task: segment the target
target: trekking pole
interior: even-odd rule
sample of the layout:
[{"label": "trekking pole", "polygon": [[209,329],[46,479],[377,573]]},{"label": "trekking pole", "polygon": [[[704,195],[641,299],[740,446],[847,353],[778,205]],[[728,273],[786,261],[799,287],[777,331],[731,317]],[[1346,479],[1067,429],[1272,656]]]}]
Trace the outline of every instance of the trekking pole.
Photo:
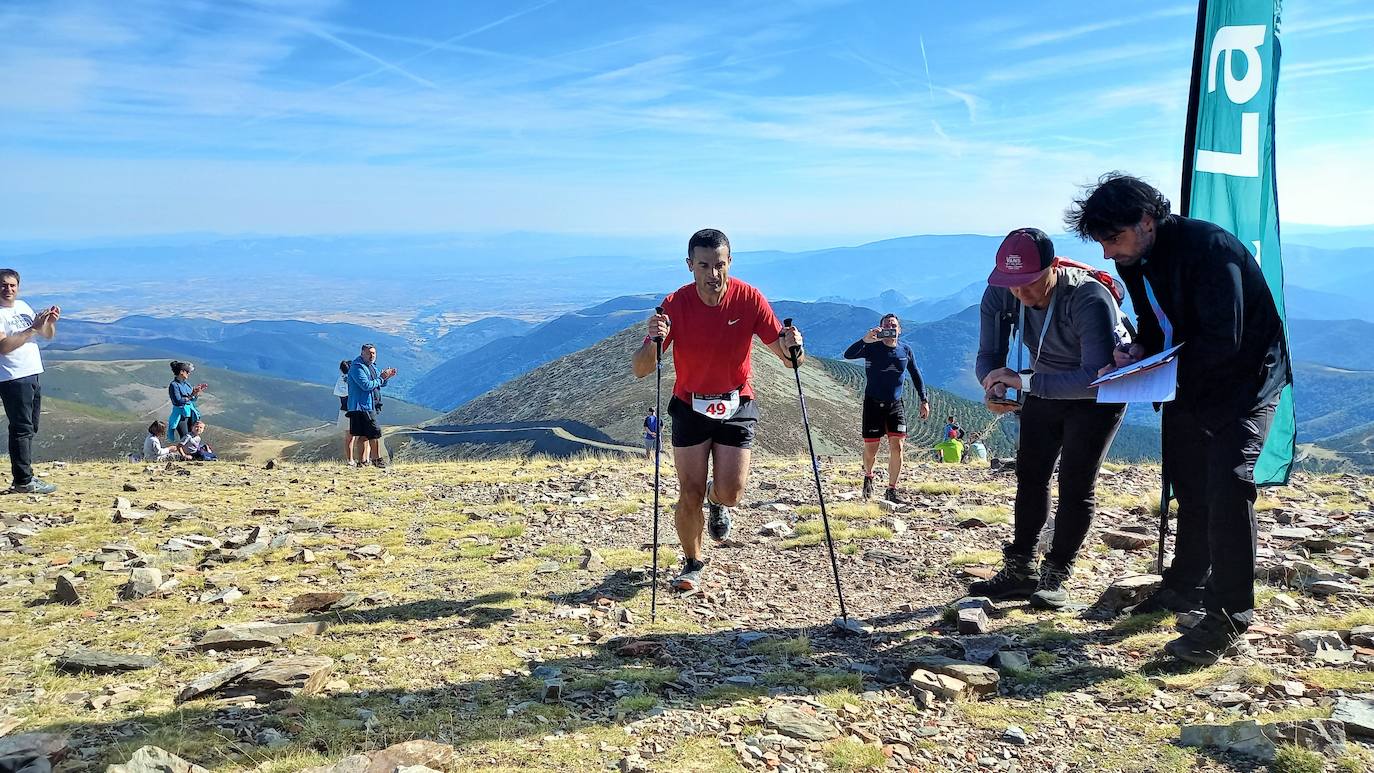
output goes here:
[{"label": "trekking pole", "polygon": [[1169,529],[1168,521],[1170,497],[1170,484],[1163,458],[1164,440],[1164,422],[1161,420],[1161,482],[1160,505],[1159,538],[1157,550],[1157,558],[1156,569],[1158,574],[1163,575],[1165,568],[1164,564],[1165,554],[1165,543]]},{"label": "trekking pole", "polygon": [[[651,623],[656,622],[656,607],[658,568],[659,519],[661,439],[663,426],[661,396],[663,336],[654,336],[654,341],[656,348],[656,396],[655,413],[657,424],[655,432],[655,455],[654,474],[652,560],[651,609]],[[655,310],[657,315],[662,315],[665,311],[659,305]]]},{"label": "trekking pole", "polygon": [[[807,439],[825,537],[829,553],[841,615],[832,624],[844,631],[854,633],[862,632],[862,627],[855,621],[851,622],[848,617],[839,574],[838,563],[823,494],[818,459],[815,453],[806,405],[801,383],[798,362],[800,347],[792,346],[789,351],[799,396],[800,409]],[[792,327],[792,319],[788,318],[783,321],[784,329]]]}]

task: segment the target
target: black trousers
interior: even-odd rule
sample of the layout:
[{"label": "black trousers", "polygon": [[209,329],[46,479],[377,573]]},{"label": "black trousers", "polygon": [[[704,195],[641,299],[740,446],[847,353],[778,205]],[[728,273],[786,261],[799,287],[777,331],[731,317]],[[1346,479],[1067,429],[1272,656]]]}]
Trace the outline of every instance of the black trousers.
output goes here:
[{"label": "black trousers", "polygon": [[1257,532],[1254,504],[1257,493],[1253,472],[1274,414],[1275,404],[1262,406],[1211,433],[1204,430],[1195,415],[1171,402],[1163,408],[1163,466],[1179,506],[1174,561],[1163,574],[1165,586],[1183,593],[1203,584],[1203,604],[1209,612],[1230,616],[1232,624],[1243,630],[1252,621],[1254,602],[1253,590]]},{"label": "black trousers", "polygon": [[1032,396],[1027,397],[1020,415],[1020,436],[1016,467],[1017,481],[1014,522],[1014,540],[1008,552],[1023,556],[1033,556],[1039,535],[1048,517],[1050,506],[1050,483],[1057,459],[1059,463],[1059,493],[1053,541],[1046,559],[1066,567],[1073,562],[1089,529],[1095,510],[1095,485],[1099,470],[1124,416],[1125,406],[1121,404],[1099,404],[1092,400],[1050,400]]},{"label": "black trousers", "polygon": [[8,421],[8,450],[12,468],[13,482],[16,487],[26,485],[32,481],[32,440],[38,430],[41,408],[41,391],[38,374],[26,377],[0,382],[0,395]]}]

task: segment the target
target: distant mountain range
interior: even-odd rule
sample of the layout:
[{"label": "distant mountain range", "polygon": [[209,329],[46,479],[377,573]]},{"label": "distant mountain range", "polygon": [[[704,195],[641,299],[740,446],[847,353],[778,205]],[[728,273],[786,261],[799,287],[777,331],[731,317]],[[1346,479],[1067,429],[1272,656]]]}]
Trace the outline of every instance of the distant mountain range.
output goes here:
[{"label": "distant mountain range", "polygon": [[[457,313],[466,321],[487,315],[538,321],[612,297],[673,289],[689,279],[678,240],[601,238],[532,234],[436,234],[404,236],[209,238],[162,239],[146,245],[125,243],[30,252],[0,246],[4,261],[25,271],[26,294],[39,302],[57,302],[73,314],[106,319],[153,311],[159,316],[279,319],[307,317],[311,320],[360,323],[418,340],[434,341]],[[955,234],[907,236],[862,244],[792,252],[751,250],[742,238],[735,246],[735,275],[757,286],[771,299],[856,301],[860,307],[890,291],[912,301],[906,304],[878,303],[872,306],[918,322],[940,319],[968,305],[985,279],[1001,235]],[[1283,234],[1285,272],[1296,319],[1339,313],[1369,320],[1366,299],[1374,290],[1374,228],[1336,230],[1301,229]],[[1058,254],[1104,265],[1098,246],[1061,234],[1053,236]],[[251,285],[253,307],[245,309],[241,294],[224,289]]]}]

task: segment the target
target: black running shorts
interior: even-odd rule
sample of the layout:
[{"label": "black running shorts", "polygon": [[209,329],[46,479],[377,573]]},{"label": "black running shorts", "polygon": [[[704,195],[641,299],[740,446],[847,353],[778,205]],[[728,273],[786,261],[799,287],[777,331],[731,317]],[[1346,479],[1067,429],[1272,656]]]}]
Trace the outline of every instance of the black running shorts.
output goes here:
[{"label": "black running shorts", "polygon": [[691,405],[674,396],[670,401],[668,411],[671,422],[672,446],[677,447],[690,447],[709,441],[716,444],[746,449],[752,448],[759,412],[756,402],[749,398],[741,397],[740,408],[734,417],[724,421],[710,418],[692,410]]},{"label": "black running shorts", "polygon": [[862,405],[862,437],[869,442],[876,442],[884,436],[901,438],[906,436],[906,427],[903,402],[899,400],[893,401],[881,401],[865,398]]},{"label": "black running shorts", "polygon": [[372,441],[381,438],[382,434],[373,412],[367,411],[351,411],[347,413],[350,423],[350,434],[355,437],[362,437]]}]

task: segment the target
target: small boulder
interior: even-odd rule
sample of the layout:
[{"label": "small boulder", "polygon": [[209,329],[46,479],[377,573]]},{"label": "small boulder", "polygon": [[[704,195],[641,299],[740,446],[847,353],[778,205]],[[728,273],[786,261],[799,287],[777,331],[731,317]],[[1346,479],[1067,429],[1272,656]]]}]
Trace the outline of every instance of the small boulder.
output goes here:
[{"label": "small boulder", "polygon": [[159,569],[148,567],[133,569],[127,583],[121,588],[120,595],[122,599],[131,600],[145,598],[157,592],[163,583],[162,573]]},{"label": "small boulder", "polygon": [[980,608],[958,609],[957,631],[961,634],[983,634],[987,632],[989,625],[989,621],[985,612]]},{"label": "small boulder", "polygon": [[156,666],[159,662],[156,658],[139,655],[124,655],[81,648],[76,648],[65,652],[56,658],[55,665],[58,670],[73,673],[87,672],[96,673],[113,673],[138,670]]},{"label": "small boulder", "polygon": [[764,724],[789,737],[816,742],[831,740],[839,736],[839,729],[811,714],[806,713],[795,707],[785,704],[776,704],[767,710],[764,716]]},{"label": "small boulder", "polygon": [[1155,538],[1149,535],[1125,530],[1106,530],[1101,533],[1100,537],[1107,546],[1113,549],[1131,551],[1146,549],[1155,544]]},{"label": "small boulder", "polygon": [[106,773],[210,773],[207,769],[183,759],[172,753],[155,746],[144,746],[135,751],[127,762],[106,767]]}]

